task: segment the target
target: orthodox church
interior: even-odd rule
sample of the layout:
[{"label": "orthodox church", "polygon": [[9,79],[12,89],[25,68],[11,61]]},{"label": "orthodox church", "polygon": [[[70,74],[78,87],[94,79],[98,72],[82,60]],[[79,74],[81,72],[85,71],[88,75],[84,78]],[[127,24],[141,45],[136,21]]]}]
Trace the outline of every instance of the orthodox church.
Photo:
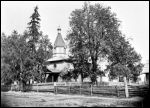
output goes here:
[{"label": "orthodox church", "polygon": [[[45,63],[47,70],[45,73],[46,78],[45,82],[62,82],[64,81],[61,76],[61,74],[66,72],[65,70],[73,69],[74,68],[73,65],[70,60],[69,57],[66,52],[67,47],[65,43],[61,34],[61,29],[60,27],[57,29],[58,33],[56,39],[54,43],[53,50],[53,54],[52,58],[48,59]],[[114,80],[110,81],[109,77],[108,76],[108,72],[106,75],[102,77],[98,76],[97,79],[99,83],[100,81],[100,80],[105,82],[116,82],[116,83],[120,82],[118,77],[116,80]],[[98,65],[101,67],[107,68],[104,66],[108,63],[102,62],[98,62]],[[146,75],[146,79],[149,81],[149,71],[146,71],[148,74],[144,74]],[[81,82],[81,77],[80,74],[77,80],[77,82]],[[88,82],[90,81],[89,78],[85,78],[84,81],[85,82],[87,81]],[[71,81],[75,81],[73,78]]]},{"label": "orthodox church", "polygon": [[[61,34],[61,29],[60,27],[57,29],[58,33],[56,39],[54,43],[53,50],[53,57],[47,60],[45,63],[47,70],[45,73],[46,79],[45,83],[46,82],[61,82],[65,81],[61,78],[61,74],[66,72],[64,71],[67,70],[75,68],[73,66],[73,65],[69,59],[69,58],[66,52],[66,48],[67,48],[65,43]],[[77,82],[81,82],[81,75],[79,75],[77,79]],[[84,81],[87,82],[85,81],[89,82],[90,81],[89,78],[85,78]],[[105,81],[105,79],[108,80],[108,77],[102,79]],[[70,80],[73,81],[75,81],[75,79]],[[99,76],[98,79],[99,81]],[[101,64],[100,62],[99,64]]]},{"label": "orthodox church", "polygon": [[60,27],[57,29],[58,33],[56,39],[54,43],[53,50],[53,57],[47,60],[45,64],[46,64],[47,72],[45,72],[46,78],[46,82],[59,82],[63,81],[63,80],[60,75],[63,71],[64,73],[64,70],[69,69],[73,69],[73,67],[66,52],[66,48],[67,48],[65,43],[62,37],[61,33],[61,29]]}]

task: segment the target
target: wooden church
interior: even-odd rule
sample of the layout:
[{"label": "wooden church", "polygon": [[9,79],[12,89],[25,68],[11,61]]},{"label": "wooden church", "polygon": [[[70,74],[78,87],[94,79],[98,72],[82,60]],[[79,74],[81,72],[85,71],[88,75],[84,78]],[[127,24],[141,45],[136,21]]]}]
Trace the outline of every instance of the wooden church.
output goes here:
[{"label": "wooden church", "polygon": [[[70,61],[68,56],[66,52],[66,48],[67,48],[65,43],[61,34],[61,29],[60,27],[57,29],[58,33],[56,39],[54,43],[53,50],[53,57],[49,59],[45,62],[46,67],[46,71],[45,74],[46,78],[45,82],[63,82],[66,81],[62,79],[61,74],[67,72],[64,70],[74,69],[72,62]],[[110,81],[109,77],[108,76],[108,72],[106,75],[102,77],[98,76],[97,77],[97,81],[100,82],[102,81],[107,82],[120,82],[119,80],[120,78],[115,79]],[[101,68],[105,68],[103,70],[107,67],[105,65],[108,63],[102,62],[99,61],[98,64]],[[90,78],[88,77],[84,79],[84,82],[90,82]],[[81,82],[81,75],[79,75],[77,79],[77,82]],[[74,83],[75,79],[71,79],[71,83],[73,81]]]},{"label": "wooden church", "polygon": [[47,60],[45,64],[46,64],[47,71],[45,72],[46,78],[46,82],[62,82],[63,80],[60,75],[63,71],[64,72],[65,69],[73,69],[73,67],[66,52],[66,48],[67,48],[65,43],[62,37],[61,33],[61,29],[60,27],[57,29],[58,33],[56,39],[54,43],[53,50],[53,57]]}]

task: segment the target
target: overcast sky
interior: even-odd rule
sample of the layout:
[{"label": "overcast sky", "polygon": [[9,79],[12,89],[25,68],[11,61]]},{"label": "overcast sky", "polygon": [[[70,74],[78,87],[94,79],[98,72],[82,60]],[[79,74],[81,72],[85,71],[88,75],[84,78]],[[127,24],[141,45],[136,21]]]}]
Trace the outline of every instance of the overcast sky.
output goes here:
[{"label": "overcast sky", "polygon": [[[64,39],[66,36],[67,32],[69,29],[69,19],[70,13],[74,10],[78,8],[82,8],[84,1],[5,1],[1,2],[1,34],[3,31],[6,35],[10,35],[14,29],[21,33],[27,28],[27,24],[30,20],[29,16],[30,17],[34,11],[34,8],[37,4],[39,8],[39,13],[41,17],[41,26],[40,30],[43,31],[44,35],[48,35],[51,42],[54,43],[55,39],[57,35],[57,30],[58,26],[60,26],[62,30],[61,32]],[[137,52],[141,54],[143,59],[142,60],[142,61],[149,60],[149,2],[143,1],[95,1],[91,1],[90,4],[101,3],[106,6],[110,6],[112,8],[112,12],[114,12],[117,14],[117,18],[122,21],[121,26],[122,33],[126,35],[128,37],[126,38],[131,38],[134,40],[130,40],[130,42]]]}]

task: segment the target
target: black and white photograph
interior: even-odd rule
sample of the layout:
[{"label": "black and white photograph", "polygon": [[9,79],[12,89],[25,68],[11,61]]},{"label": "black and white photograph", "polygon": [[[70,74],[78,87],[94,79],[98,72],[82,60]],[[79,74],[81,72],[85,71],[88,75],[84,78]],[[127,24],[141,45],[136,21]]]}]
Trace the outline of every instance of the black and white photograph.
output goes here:
[{"label": "black and white photograph", "polygon": [[149,97],[149,1],[1,1],[1,107],[145,107],[148,105]]}]

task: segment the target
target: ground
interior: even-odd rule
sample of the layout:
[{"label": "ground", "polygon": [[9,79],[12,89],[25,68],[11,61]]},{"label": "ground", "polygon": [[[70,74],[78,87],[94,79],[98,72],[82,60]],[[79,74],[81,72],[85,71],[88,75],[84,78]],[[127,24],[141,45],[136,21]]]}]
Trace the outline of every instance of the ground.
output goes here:
[{"label": "ground", "polygon": [[108,107],[127,107],[142,106],[142,98],[138,97],[130,98],[126,98],[108,97],[98,97],[94,96],[76,95],[56,94],[56,95],[53,93],[31,92],[18,92],[10,91],[8,92],[1,92],[1,106],[14,107],[29,107],[27,106],[34,107]]}]

